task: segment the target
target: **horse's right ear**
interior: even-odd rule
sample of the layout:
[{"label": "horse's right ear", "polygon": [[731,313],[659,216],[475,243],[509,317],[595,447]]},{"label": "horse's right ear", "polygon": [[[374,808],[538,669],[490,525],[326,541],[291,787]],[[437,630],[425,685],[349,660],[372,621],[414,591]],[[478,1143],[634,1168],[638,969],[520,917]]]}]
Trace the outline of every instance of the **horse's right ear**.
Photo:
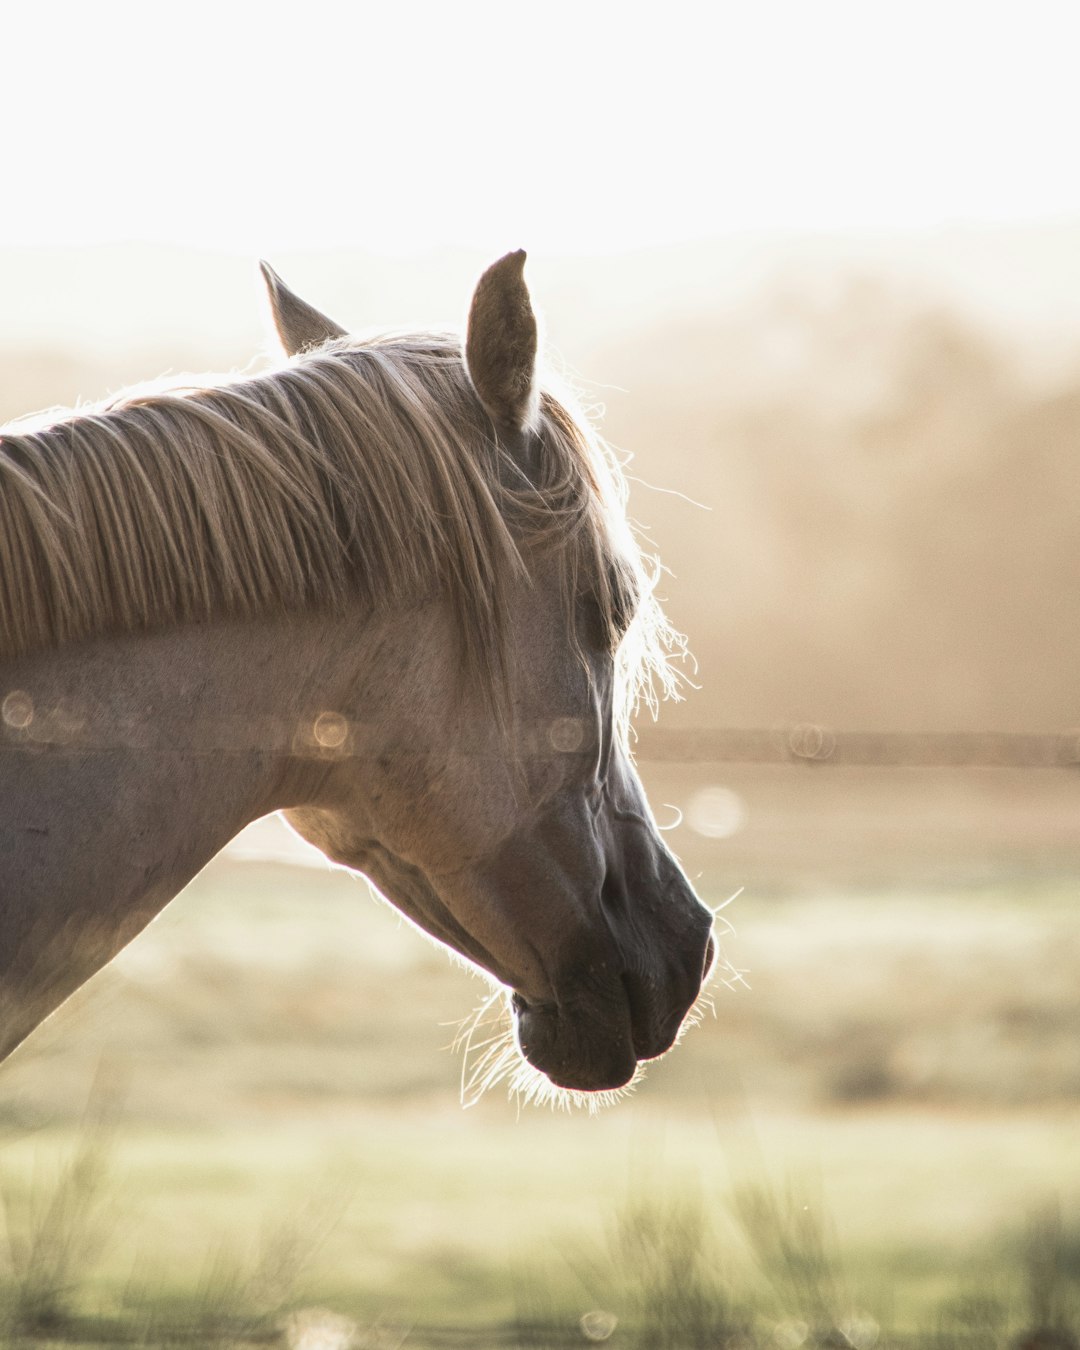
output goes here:
[{"label": "horse's right ear", "polygon": [[515,435],[525,429],[534,418],[538,395],[535,372],[538,339],[537,326],[523,272],[526,255],[523,249],[504,256],[483,273],[474,293],[468,318],[465,354],[468,373],[480,399],[498,429]]},{"label": "horse's right ear", "polygon": [[345,335],[345,330],[292,292],[267,262],[260,260],[260,268],[267,287],[274,325],[285,353],[290,356],[322,344],[331,339]]}]

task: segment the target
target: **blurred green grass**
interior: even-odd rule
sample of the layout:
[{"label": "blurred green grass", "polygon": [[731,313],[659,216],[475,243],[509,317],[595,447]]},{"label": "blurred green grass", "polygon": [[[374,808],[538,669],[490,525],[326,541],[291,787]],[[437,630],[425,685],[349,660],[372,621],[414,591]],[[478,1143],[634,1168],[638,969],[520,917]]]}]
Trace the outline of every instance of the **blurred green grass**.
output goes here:
[{"label": "blurred green grass", "polygon": [[[461,1058],[448,1049],[456,1026],[487,990],[344,873],[218,859],[110,969],[79,994],[0,1071],[0,1175],[7,1198],[8,1251],[0,1243],[0,1280],[15,1281],[12,1248],[63,1181],[86,1133],[85,1107],[102,1064],[115,1082],[99,1227],[57,1296],[65,1316],[128,1327],[235,1325],[244,1306],[250,1331],[267,1335],[290,1305],[320,1304],[365,1326],[435,1327],[508,1326],[537,1306],[568,1326],[596,1307],[646,1329],[651,1315],[609,1262],[614,1224],[704,1224],[702,1244],[743,1252],[724,1294],[730,1315],[763,1317],[770,1301],[755,1288],[734,1197],[754,1187],[812,1195],[852,1307],[896,1328],[931,1327],[989,1288],[1016,1322],[1024,1305],[1021,1251],[1030,1213],[1055,1198],[1070,1223],[1080,1207],[1080,919],[1069,877],[1009,878],[986,884],[747,894],[727,910],[740,932],[726,943],[750,988],[716,987],[716,1009],[623,1105],[596,1118],[518,1109],[495,1093],[466,1112],[457,1100]],[[294,1271],[265,1292],[267,1253],[289,1249]],[[710,903],[725,899],[721,877],[707,873],[698,883]]]}]

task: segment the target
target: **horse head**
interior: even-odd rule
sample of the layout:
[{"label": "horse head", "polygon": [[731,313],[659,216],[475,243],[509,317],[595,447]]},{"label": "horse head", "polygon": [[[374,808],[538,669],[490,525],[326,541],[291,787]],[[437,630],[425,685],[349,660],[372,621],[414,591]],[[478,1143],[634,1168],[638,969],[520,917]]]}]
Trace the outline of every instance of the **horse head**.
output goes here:
[{"label": "horse head", "polygon": [[[498,588],[501,613],[491,618],[501,693],[493,700],[462,675],[458,614],[436,594],[381,620],[343,709],[338,745],[320,750],[317,790],[286,813],[294,827],[336,861],[363,873],[414,923],[496,979],[508,992],[517,1052],[555,1088],[594,1092],[619,1088],[675,1042],[713,962],[712,919],[659,834],[629,752],[622,712],[631,671],[626,649],[658,622],[658,609],[589,434],[539,383],[537,329],[519,251],[485,271],[473,296],[458,374],[463,397],[462,451],[494,466],[485,480],[512,540]],[[276,328],[289,355],[347,344],[342,329],[296,296],[265,266]]]}]

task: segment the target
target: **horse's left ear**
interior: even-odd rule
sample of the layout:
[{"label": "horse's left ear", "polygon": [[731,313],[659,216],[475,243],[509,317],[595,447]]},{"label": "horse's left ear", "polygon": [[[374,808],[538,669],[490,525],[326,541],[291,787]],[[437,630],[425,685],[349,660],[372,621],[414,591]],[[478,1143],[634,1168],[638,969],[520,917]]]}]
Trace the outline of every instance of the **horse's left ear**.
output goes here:
[{"label": "horse's left ear", "polygon": [[345,335],[345,330],[292,292],[267,262],[260,260],[260,268],[267,287],[274,324],[281,343],[287,355],[292,356],[302,351],[318,346],[331,339]]},{"label": "horse's left ear", "polygon": [[503,257],[484,272],[475,289],[468,318],[465,355],[468,372],[480,399],[498,429],[512,434],[520,432],[532,421],[538,397],[535,370],[538,341],[537,326],[523,274],[526,252],[520,249]]}]

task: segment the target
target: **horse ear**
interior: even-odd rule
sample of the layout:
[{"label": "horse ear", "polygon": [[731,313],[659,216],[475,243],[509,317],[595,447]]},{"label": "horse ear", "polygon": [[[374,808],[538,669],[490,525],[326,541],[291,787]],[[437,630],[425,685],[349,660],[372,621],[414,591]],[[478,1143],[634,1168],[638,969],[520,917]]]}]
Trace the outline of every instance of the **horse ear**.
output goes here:
[{"label": "horse ear", "polygon": [[281,343],[287,355],[292,356],[302,351],[321,345],[331,339],[345,335],[345,330],[294,294],[266,261],[260,261],[260,268],[267,287],[274,324]]},{"label": "horse ear", "polygon": [[477,394],[499,430],[517,434],[527,426],[534,415],[537,398],[535,370],[538,341],[537,325],[523,273],[527,253],[520,249],[503,257],[484,272],[476,287],[469,312],[465,351],[466,366]]}]

